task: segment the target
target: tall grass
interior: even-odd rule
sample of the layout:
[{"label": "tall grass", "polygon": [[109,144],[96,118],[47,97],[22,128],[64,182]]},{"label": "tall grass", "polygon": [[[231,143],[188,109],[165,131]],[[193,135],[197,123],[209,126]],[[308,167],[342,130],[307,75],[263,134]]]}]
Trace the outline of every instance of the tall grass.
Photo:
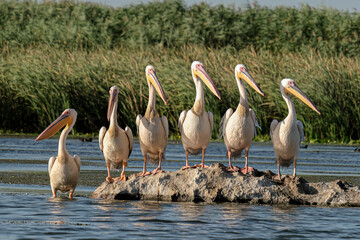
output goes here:
[{"label": "tall grass", "polygon": [[115,48],[122,45],[137,47],[144,49],[150,46],[181,47],[185,44],[193,44],[213,48],[232,47],[238,50],[252,46],[256,51],[262,49],[276,52],[285,51],[302,51],[312,49],[318,50],[330,54],[341,54],[357,57],[360,51],[360,12],[342,12],[328,8],[315,9],[305,5],[301,8],[280,7],[272,9],[256,6],[239,9],[228,8],[223,6],[212,7],[206,4],[194,5],[189,7],[180,1],[173,1],[155,2],[123,8],[114,8],[88,3],[76,3],[72,1],[45,1],[41,4],[31,1],[0,1],[0,47],[7,46],[11,49],[18,47],[26,47],[39,44],[48,44],[52,47],[70,49],[82,49],[88,51],[98,48]]},{"label": "tall grass", "polygon": [[[287,114],[287,107],[280,94],[279,85],[282,78],[293,78],[297,84],[313,101],[323,114],[319,116],[299,100],[294,100],[298,118],[304,122],[307,139],[327,139],[347,142],[360,139],[360,113],[359,109],[360,99],[360,64],[358,59],[342,55],[330,56],[314,51],[299,53],[274,53],[268,50],[255,51],[250,48],[239,51],[233,48],[216,49],[189,45],[175,49],[160,47],[148,47],[145,51],[138,48],[97,49],[92,51],[56,49],[48,45],[41,45],[20,49],[10,53],[4,48],[0,60],[1,75],[0,102],[1,124],[0,128],[28,132],[39,132],[58,116],[67,106],[76,109],[78,113],[78,119],[75,127],[76,131],[84,133],[97,133],[100,127],[108,124],[106,118],[109,88],[115,84],[120,88],[119,103],[119,124],[122,126],[129,125],[135,133],[135,119],[137,114],[144,114],[147,105],[148,89],[144,72],[146,65],[151,64],[156,67],[158,77],[168,98],[168,105],[164,105],[157,97],[157,110],[168,117],[171,134],[178,135],[177,120],[182,110],[191,108],[195,98],[195,89],[190,70],[191,61],[201,60],[219,90],[223,100],[219,100],[207,90],[205,92],[206,110],[214,112],[215,126],[219,124],[221,117],[229,107],[236,108],[239,101],[239,94],[234,77],[234,67],[239,63],[245,64],[254,78],[260,85],[265,94],[263,98],[247,85],[249,101],[259,119],[263,135],[267,134],[272,119],[283,119]],[[213,138],[218,137],[218,127],[214,128]]]},{"label": "tall grass", "polygon": [[[360,139],[360,92],[359,65],[360,42],[359,38],[360,22],[360,13],[341,12],[331,9],[315,9],[305,5],[301,9],[282,7],[271,9],[255,6],[244,9],[234,9],[221,6],[213,7],[203,4],[187,7],[180,1],[155,2],[123,8],[114,8],[93,4],[68,1],[45,1],[40,4],[33,1],[0,1],[0,129],[21,132],[39,132],[58,116],[66,107],[77,109],[78,119],[75,130],[82,133],[97,133],[101,126],[107,126],[106,115],[109,88],[115,84],[120,88],[119,121],[121,126],[129,125],[135,133],[135,118],[138,113],[144,114],[148,97],[148,88],[144,76],[145,65],[154,65],[169,101],[166,106],[158,99],[157,110],[169,118],[171,134],[178,135],[177,120],[182,110],[191,108],[196,96],[189,65],[195,60],[202,61],[223,97],[221,102],[206,89],[206,109],[213,112],[216,127],[228,107],[236,108],[239,100],[239,94],[234,77],[234,67],[239,63],[245,64],[266,95],[262,97],[247,86],[250,105],[255,111],[263,128],[262,135],[267,135],[272,118],[283,119],[287,114],[287,109],[279,90],[279,83],[282,78],[294,78],[301,89],[308,95],[322,112],[320,117],[301,102],[295,100],[298,118],[304,122],[307,140],[316,139],[347,142]],[[218,127],[213,134],[214,139],[218,136]]]}]

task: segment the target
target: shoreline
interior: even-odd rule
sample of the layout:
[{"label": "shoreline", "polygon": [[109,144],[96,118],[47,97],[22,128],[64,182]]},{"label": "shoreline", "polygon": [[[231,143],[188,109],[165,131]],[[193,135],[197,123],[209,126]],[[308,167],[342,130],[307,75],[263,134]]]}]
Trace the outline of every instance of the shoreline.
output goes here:
[{"label": "shoreline", "polygon": [[[352,143],[341,143],[334,141],[336,142],[317,142],[317,140],[312,140],[309,142],[303,142],[300,144],[305,145],[311,145],[315,146],[317,145],[338,146],[345,146],[360,147],[360,140],[355,140],[354,139]],[[20,138],[29,139],[33,138],[35,142],[35,139],[39,133],[30,133],[26,134],[22,133],[12,133],[6,134],[0,133],[0,138]],[[83,134],[79,134],[77,135],[70,135],[69,134],[68,139],[79,139],[77,140],[82,141],[86,142],[87,141],[98,140],[98,135]],[[171,139],[169,137],[168,143],[171,144],[177,144],[177,143],[181,144],[181,139],[177,140]],[[253,143],[260,143],[271,144],[271,140],[267,141],[263,140],[259,139],[261,140],[254,141],[253,139]],[[219,140],[220,139],[211,139],[210,142],[213,143],[223,143],[223,139]],[[49,138],[50,139],[59,139],[60,135],[61,134],[55,134],[55,135]],[[139,140],[137,136],[134,136],[134,141],[138,142]]]},{"label": "shoreline", "polygon": [[[39,185],[49,185],[49,177],[47,171],[32,171],[26,172],[15,171],[11,172],[0,172],[0,184],[16,184]],[[78,187],[97,187],[104,182],[107,175],[106,169],[104,166],[104,170],[91,171],[85,170],[80,171],[80,175],[79,180]],[[297,175],[303,178],[309,183],[324,182],[328,182],[337,180],[341,180],[346,182],[352,185],[360,186],[360,176],[339,176],[317,175]],[[139,172],[130,171],[125,173],[128,177]],[[115,171],[111,171],[113,175],[118,175],[119,173]],[[23,182],[25,178],[27,181]],[[171,171],[164,171],[167,172],[173,172]]]}]

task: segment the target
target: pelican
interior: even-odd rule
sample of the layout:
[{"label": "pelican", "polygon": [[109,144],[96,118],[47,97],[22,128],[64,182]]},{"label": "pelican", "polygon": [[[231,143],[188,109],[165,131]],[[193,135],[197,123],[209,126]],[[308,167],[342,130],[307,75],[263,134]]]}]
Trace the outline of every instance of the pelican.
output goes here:
[{"label": "pelican", "polygon": [[303,125],[301,121],[296,119],[296,113],[294,105],[288,94],[291,93],[297,97],[312,109],[320,115],[320,112],[307,96],[297,87],[294,80],[290,79],[283,79],[280,84],[281,93],[284,99],[287,104],[289,111],[288,115],[283,121],[279,122],[277,120],[273,120],[270,126],[270,135],[272,140],[277,163],[278,170],[278,174],[277,179],[281,180],[280,166],[284,166],[287,167],[291,165],[291,160],[293,160],[294,168],[293,177],[296,178],[296,162],[298,155],[301,141],[305,140],[304,134]]},{"label": "pelican", "polygon": [[192,74],[196,89],[196,97],[195,102],[192,108],[188,111],[184,110],[180,115],[178,125],[181,134],[181,138],[185,152],[186,158],[186,166],[181,167],[184,169],[190,168],[188,160],[188,154],[197,154],[202,152],[202,162],[200,165],[196,165],[193,167],[201,167],[205,168],[207,167],[204,163],[205,153],[211,136],[211,132],[213,127],[213,114],[210,112],[205,112],[204,96],[204,92],[201,81],[202,80],[211,91],[214,95],[221,99],[220,95],[216,87],[211,79],[205,70],[202,63],[198,61],[194,61],[191,66]]},{"label": "pelican", "polygon": [[[125,128],[125,131],[119,127],[117,121],[117,117],[118,97],[119,91],[116,86],[112,86],[109,92],[110,94],[108,108],[107,117],[110,122],[108,131],[104,126],[100,129],[99,136],[99,143],[100,149],[103,153],[107,166],[108,176],[106,179],[107,182],[112,183],[115,179],[115,182],[120,181],[126,181],[125,169],[127,165],[127,162],[132,150],[133,146],[133,135],[131,129],[128,127]],[[120,177],[114,179],[111,177],[110,170],[111,167],[117,169],[121,168],[122,164],[122,171]]]},{"label": "pelican", "polygon": [[156,111],[155,105],[156,101],[155,94],[155,90],[156,90],[166,105],[167,103],[167,99],[165,95],[162,87],[156,75],[155,69],[152,65],[148,65],[145,70],[146,77],[149,88],[149,101],[147,107],[144,118],[139,114],[136,119],[136,123],[138,131],[140,145],[142,153],[144,157],[144,163],[143,172],[137,176],[145,176],[151,173],[146,171],[147,157],[148,154],[152,162],[158,161],[158,166],[152,173],[154,175],[162,171],[161,166],[161,162],[164,157],[164,154],[167,144],[169,130],[168,127],[168,121],[165,116],[159,117]]},{"label": "pelican", "polygon": [[59,139],[58,154],[56,159],[53,155],[49,160],[48,165],[48,169],[53,196],[55,199],[58,190],[62,192],[70,191],[69,198],[72,199],[74,191],[77,185],[80,169],[81,162],[79,156],[75,155],[72,158],[69,154],[66,149],[66,140],[69,133],[73,127],[76,121],[77,116],[77,112],[73,109],[67,109],[52,123],[37,137],[35,141],[38,141],[46,139],[52,136],[57,132],[64,126],[67,125],[63,130]]},{"label": "pelican", "polygon": [[255,113],[249,106],[245,87],[242,80],[245,80],[252,88],[263,96],[264,96],[263,92],[248,72],[246,66],[242,64],[238,64],[235,68],[235,77],[240,93],[240,101],[235,113],[231,107],[226,112],[221,121],[220,126],[220,131],[223,135],[229,161],[228,171],[239,171],[238,167],[232,165],[231,160],[232,157],[241,157],[242,152],[245,148],[245,167],[240,171],[247,174],[253,170],[253,167],[248,167],[248,154],[253,138],[256,133],[255,126],[260,128]]}]

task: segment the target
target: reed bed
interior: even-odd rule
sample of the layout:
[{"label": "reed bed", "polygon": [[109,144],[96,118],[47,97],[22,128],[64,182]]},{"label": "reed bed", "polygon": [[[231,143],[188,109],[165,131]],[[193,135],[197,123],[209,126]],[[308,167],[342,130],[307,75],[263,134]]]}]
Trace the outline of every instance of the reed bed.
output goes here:
[{"label": "reed bed", "polygon": [[27,132],[39,132],[58,116],[66,108],[75,108],[79,114],[75,129],[81,133],[97,133],[101,126],[108,126],[106,115],[109,89],[113,84],[120,88],[119,103],[119,124],[123,127],[127,124],[136,133],[135,120],[137,114],[144,114],[147,105],[148,89],[144,72],[146,65],[151,64],[156,67],[158,77],[168,98],[168,106],[157,97],[157,108],[160,114],[168,117],[171,133],[175,138],[178,134],[177,125],[178,118],[182,110],[191,108],[195,98],[195,90],[190,69],[191,62],[198,59],[202,62],[218,88],[223,99],[219,100],[206,89],[205,93],[206,109],[214,113],[215,127],[213,138],[218,138],[218,125],[222,116],[229,107],[236,108],[239,101],[239,92],[234,79],[234,67],[239,63],[244,63],[265,94],[263,98],[247,85],[250,105],[255,111],[263,130],[259,133],[266,136],[272,119],[283,119],[287,114],[287,107],[280,94],[279,85],[282,78],[294,78],[298,85],[314,102],[323,115],[318,115],[304,104],[293,97],[298,117],[304,123],[307,140],[316,139],[347,142],[359,139],[360,127],[360,114],[359,110],[360,98],[360,65],[358,59],[344,56],[332,57],[313,51],[306,53],[283,53],[275,54],[265,50],[256,52],[249,48],[239,51],[232,49],[212,49],[189,45],[176,50],[165,48],[151,47],[146,50],[125,48],[113,49],[99,49],[89,52],[79,50],[69,51],[54,48],[44,45],[17,51],[0,59],[0,66],[3,71],[0,77],[1,85],[0,91],[1,97],[0,109],[2,129]]},{"label": "reed bed", "polygon": [[215,48],[220,48],[229,46],[239,50],[248,47],[252,47],[256,50],[263,49],[274,51],[300,51],[312,49],[318,50],[331,54],[341,53],[350,56],[358,56],[360,49],[359,33],[360,29],[360,12],[342,12],[328,8],[316,9],[305,5],[301,8],[280,7],[273,9],[269,9],[255,5],[242,9],[237,9],[221,6],[212,7],[206,4],[194,5],[189,7],[180,1],[160,1],[123,8],[112,8],[96,4],[82,3],[77,3],[73,1],[45,1],[41,4],[31,1],[0,1],[0,46],[25,47],[42,43],[48,44],[53,47],[70,49],[77,48],[88,50],[100,47],[105,48],[113,48],[122,45],[137,47],[144,49],[150,46],[158,45],[166,47],[181,47],[185,44],[192,44]]},{"label": "reed bed", "polygon": [[262,130],[259,139],[269,139],[268,130],[272,119],[283,119],[287,114],[287,107],[280,94],[279,85],[282,78],[292,78],[317,106],[323,115],[319,116],[304,104],[294,99],[298,119],[303,120],[307,140],[349,142],[360,139],[360,66],[358,58],[360,51],[359,31],[360,27],[360,13],[337,12],[331,9],[314,9],[304,5],[301,9],[287,8],[266,9],[255,6],[244,9],[232,9],[221,6],[213,7],[204,4],[188,7],[179,1],[156,2],[116,9],[100,5],[68,1],[36,3],[31,1],[0,1],[0,118],[0,128],[2,132],[11,131],[29,133],[40,132],[66,108],[75,108],[79,114],[74,132],[96,134],[101,126],[108,126],[106,116],[109,88],[113,85],[119,86],[119,124],[123,127],[128,124],[136,134],[135,119],[137,114],[144,114],[147,105],[148,91],[144,70],[147,64],[154,65],[168,99],[168,106],[157,98],[157,110],[168,117],[172,138],[178,138],[177,121],[182,110],[191,108],[195,98],[195,90],[190,69],[191,61],[198,60],[202,62],[218,88],[222,97],[220,101],[206,89],[206,109],[213,112],[215,121],[214,140],[219,136],[218,126],[222,116],[229,107],[236,108],[239,100],[239,94],[234,77],[234,67],[239,63],[245,64],[266,95],[262,97],[247,86],[249,102],[259,119]]}]

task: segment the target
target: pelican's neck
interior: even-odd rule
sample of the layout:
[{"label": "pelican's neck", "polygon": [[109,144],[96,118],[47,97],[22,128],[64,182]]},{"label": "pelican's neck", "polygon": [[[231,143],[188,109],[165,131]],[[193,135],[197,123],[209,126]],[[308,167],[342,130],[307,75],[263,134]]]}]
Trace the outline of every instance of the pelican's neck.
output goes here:
[{"label": "pelican's neck", "polygon": [[290,97],[285,93],[283,89],[281,89],[281,92],[284,99],[287,104],[289,112],[287,116],[284,120],[285,122],[289,122],[291,123],[296,122],[296,113],[294,105]]},{"label": "pelican's neck", "polygon": [[155,109],[156,102],[155,89],[153,85],[151,84],[149,84],[149,96],[148,105],[146,110],[145,117],[146,119],[150,120],[152,113],[155,113],[156,111],[156,107]]},{"label": "pelican's neck", "polygon": [[247,98],[246,90],[244,85],[243,80],[239,79],[241,80],[237,80],[237,82],[240,94],[240,99],[238,107],[238,111],[241,107],[242,108],[248,111],[249,110],[249,106]]},{"label": "pelican's neck", "polygon": [[107,131],[115,131],[117,126],[118,126],[117,119],[117,112],[118,104],[118,100],[116,100],[114,104],[114,106],[111,114],[110,121],[109,130]]},{"label": "pelican's neck", "polygon": [[75,118],[71,124],[72,125],[65,125],[67,126],[63,129],[59,139],[58,154],[58,160],[61,161],[65,161],[69,155],[66,149],[66,140],[68,135],[72,129],[75,123]]},{"label": "pelican's neck", "polygon": [[195,83],[196,91],[196,95],[195,102],[193,107],[193,111],[199,115],[201,115],[205,112],[204,95],[204,91],[200,78],[194,76],[194,74],[193,73],[193,78]]}]

